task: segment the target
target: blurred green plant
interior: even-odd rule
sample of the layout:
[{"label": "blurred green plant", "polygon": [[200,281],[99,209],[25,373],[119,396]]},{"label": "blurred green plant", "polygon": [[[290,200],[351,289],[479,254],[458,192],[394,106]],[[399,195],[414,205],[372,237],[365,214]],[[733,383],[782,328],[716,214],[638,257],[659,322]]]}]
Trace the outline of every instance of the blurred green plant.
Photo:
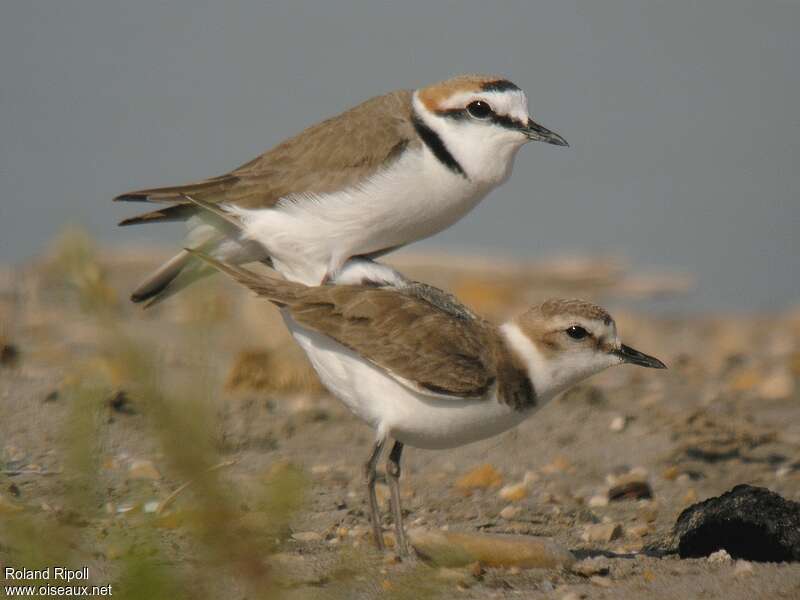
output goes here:
[{"label": "blurred green plant", "polygon": [[[224,303],[205,310],[193,310],[183,326],[185,355],[198,369],[198,376],[182,388],[167,384],[157,344],[138,338],[134,325],[122,319],[122,310],[92,240],[81,230],[69,229],[57,239],[46,265],[46,276],[65,285],[102,334],[94,354],[73,361],[64,377],[64,397],[70,408],[59,443],[63,461],[61,505],[48,507],[16,506],[0,515],[0,559],[6,564],[36,569],[56,565],[80,566],[102,562],[110,580],[97,584],[112,583],[115,597],[130,600],[169,600],[233,597],[229,582],[235,582],[235,597],[273,599],[285,597],[351,598],[356,589],[389,598],[423,600],[443,590],[432,582],[426,567],[418,564],[387,577],[382,557],[363,548],[340,547],[327,572],[311,587],[294,581],[273,558],[287,553],[291,520],[303,506],[310,482],[301,469],[287,462],[278,462],[254,480],[247,502],[239,489],[224,482],[221,468],[233,462],[221,460],[211,394],[223,387],[210,366],[211,330],[226,324]],[[103,436],[109,413],[108,399],[121,390],[132,398],[149,434],[159,448],[175,492],[154,511],[134,510],[121,516],[117,511],[102,463],[111,443]]]}]

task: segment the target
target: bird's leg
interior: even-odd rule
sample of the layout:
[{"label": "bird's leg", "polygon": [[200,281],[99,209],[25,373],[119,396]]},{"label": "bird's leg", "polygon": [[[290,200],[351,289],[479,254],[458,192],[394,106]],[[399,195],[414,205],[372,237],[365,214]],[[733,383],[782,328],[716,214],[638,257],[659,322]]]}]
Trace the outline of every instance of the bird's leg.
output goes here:
[{"label": "bird's leg", "polygon": [[382,551],[385,550],[375,488],[377,476],[376,471],[377,464],[385,444],[385,438],[375,442],[372,452],[368,460],[364,466],[365,477],[367,485],[369,509],[375,543],[378,549]]},{"label": "bird's leg", "polygon": [[399,480],[401,473],[400,462],[403,449],[403,443],[396,440],[387,459],[386,470],[387,480],[390,490],[390,497],[395,527],[398,553],[401,556],[408,556],[409,552],[403,524],[403,519],[400,501]]}]

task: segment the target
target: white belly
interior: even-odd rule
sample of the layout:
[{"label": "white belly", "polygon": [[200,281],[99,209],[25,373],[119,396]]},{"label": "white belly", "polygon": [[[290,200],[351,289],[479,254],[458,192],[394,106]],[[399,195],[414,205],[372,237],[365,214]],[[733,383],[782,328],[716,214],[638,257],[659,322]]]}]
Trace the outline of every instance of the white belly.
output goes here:
[{"label": "white belly", "polygon": [[491,437],[514,427],[531,413],[516,411],[497,401],[493,392],[491,398],[466,400],[432,398],[412,391],[377,368],[361,360],[353,353],[329,338],[301,328],[284,313],[286,323],[296,340],[302,346],[325,387],[344,402],[353,413],[377,430],[378,439],[389,436],[411,446],[428,449],[452,448]]},{"label": "white belly", "polygon": [[426,151],[409,151],[389,168],[377,174],[361,185],[345,191],[322,195],[296,195],[281,200],[275,208],[250,210],[228,207],[242,218],[246,236],[261,243],[272,258],[276,269],[289,279],[311,285],[319,284],[325,274],[337,271],[348,258],[410,243],[430,236],[448,227],[465,215],[485,196],[491,186],[476,184],[450,171]]}]

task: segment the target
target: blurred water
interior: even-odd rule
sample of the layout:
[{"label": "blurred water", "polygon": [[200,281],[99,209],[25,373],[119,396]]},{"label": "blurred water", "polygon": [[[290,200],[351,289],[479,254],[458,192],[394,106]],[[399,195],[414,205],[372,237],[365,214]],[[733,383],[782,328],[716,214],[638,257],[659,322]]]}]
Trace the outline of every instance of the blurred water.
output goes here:
[{"label": "blurred water", "polygon": [[680,309],[772,309],[800,301],[798,269],[800,89],[800,3],[793,0],[721,0],[660,2],[656,0],[526,2],[356,2],[229,2],[78,0],[69,3],[53,1],[5,2],[0,11],[0,259],[18,261],[34,255],[67,222],[82,224],[103,241],[170,240],[179,232],[173,225],[117,230],[115,222],[133,211],[110,203],[112,196],[136,187],[180,183],[225,172],[309,124],[375,94],[398,87],[415,87],[462,71],[504,72],[528,91],[537,120],[567,137],[571,149],[536,144],[522,150],[512,181],[489,197],[471,216],[427,244],[531,257],[584,252],[630,256],[636,265],[697,273],[701,285],[698,293],[679,302]]}]

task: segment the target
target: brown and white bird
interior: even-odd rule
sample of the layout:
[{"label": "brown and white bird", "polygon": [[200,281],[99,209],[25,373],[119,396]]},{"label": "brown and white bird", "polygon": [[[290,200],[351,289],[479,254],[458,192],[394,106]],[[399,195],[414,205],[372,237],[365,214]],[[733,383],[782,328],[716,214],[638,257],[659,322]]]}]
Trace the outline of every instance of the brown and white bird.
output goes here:
[{"label": "brown and white bird", "polygon": [[[288,279],[311,285],[335,279],[340,269],[351,257],[374,258],[445,229],[469,212],[486,194],[509,177],[518,149],[531,140],[566,146],[564,138],[534,122],[529,116],[526,95],[520,88],[501,76],[464,75],[412,91],[402,90],[375,97],[339,115],[315,125],[225,175],[188,185],[140,190],[121,195],[115,200],[163,204],[157,210],[121,221],[121,225],[168,221],[187,221],[190,231],[186,245],[235,264],[256,261],[267,262]],[[184,249],[152,274],[132,293],[132,301],[161,300],[212,271]],[[199,210],[188,198],[219,207],[241,220],[245,231],[228,230],[223,222]]]},{"label": "brown and white bird", "polygon": [[376,465],[389,438],[394,440],[387,464],[387,476],[399,550],[407,552],[399,495],[400,457],[405,445],[428,449],[452,448],[494,436],[517,425],[558,394],[583,379],[612,366],[627,363],[654,368],[666,368],[662,362],[621,343],[612,317],[602,307],[580,300],[548,300],[498,327],[476,316],[449,294],[428,285],[411,282],[400,288],[357,285],[326,285],[313,287],[261,275],[202,255],[197,255],[279,307],[294,338],[304,350],[324,385],[357,415],[376,430],[376,440],[365,469],[371,518],[376,545],[384,547],[375,493]]}]

